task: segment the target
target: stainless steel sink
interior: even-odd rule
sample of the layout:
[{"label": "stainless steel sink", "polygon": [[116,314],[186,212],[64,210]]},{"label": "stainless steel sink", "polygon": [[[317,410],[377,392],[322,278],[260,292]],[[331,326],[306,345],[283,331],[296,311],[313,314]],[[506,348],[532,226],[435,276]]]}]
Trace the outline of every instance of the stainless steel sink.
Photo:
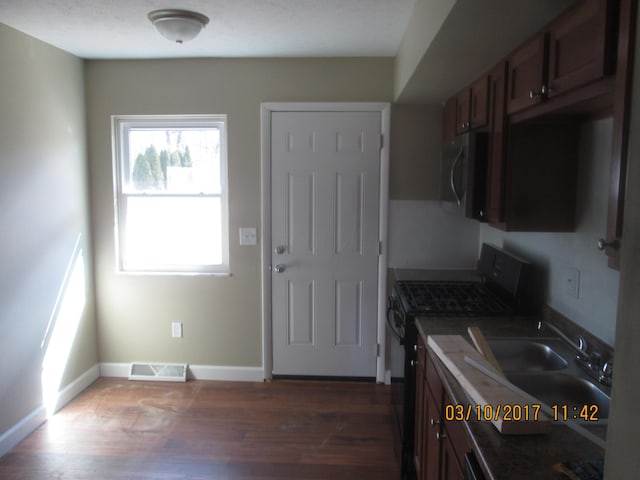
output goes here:
[{"label": "stainless steel sink", "polygon": [[562,406],[566,405],[568,415],[572,418],[573,414],[578,416],[583,406],[587,406],[587,410],[593,412],[593,405],[597,406],[597,418],[606,419],[609,415],[610,396],[590,380],[574,375],[563,373],[532,374],[528,373],[511,373],[506,376],[510,382],[538,399],[549,406],[557,405]]},{"label": "stainless steel sink", "polygon": [[554,350],[550,345],[557,345],[556,339],[548,339],[543,342],[538,340],[526,339],[506,338],[508,339],[490,339],[488,342],[497,360],[504,372],[539,371],[552,371],[565,369],[568,365],[567,361]]},{"label": "stainless steel sink", "polygon": [[497,360],[510,382],[550,407],[557,404],[560,415],[564,408],[569,418],[581,421],[579,413],[586,404],[587,410],[594,411],[593,405],[597,406],[597,417],[606,422],[609,416],[610,398],[610,388],[599,384],[589,377],[574,361],[576,354],[562,339],[555,337],[494,337],[487,340]]}]

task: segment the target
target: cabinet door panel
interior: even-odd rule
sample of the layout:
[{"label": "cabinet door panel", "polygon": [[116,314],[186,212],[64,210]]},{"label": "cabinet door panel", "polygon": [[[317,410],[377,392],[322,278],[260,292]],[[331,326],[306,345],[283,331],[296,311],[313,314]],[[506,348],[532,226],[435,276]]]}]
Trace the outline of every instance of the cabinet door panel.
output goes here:
[{"label": "cabinet door panel", "polygon": [[425,450],[425,437],[427,425],[426,412],[427,407],[425,366],[426,352],[422,337],[418,335],[416,361],[416,384],[415,407],[414,447],[414,465],[416,473],[417,480],[424,478]]},{"label": "cabinet door panel", "polygon": [[470,127],[470,119],[471,97],[471,88],[466,88],[457,95],[456,124],[456,134],[462,134],[468,131]]},{"label": "cabinet door panel", "polygon": [[589,83],[612,73],[614,64],[612,46],[614,26],[613,1],[609,0],[587,0],[580,3],[553,22],[549,29],[549,93],[550,97]]},{"label": "cabinet door panel", "polygon": [[470,124],[470,129],[476,129],[484,127],[488,124],[489,102],[489,76],[484,76],[472,84],[471,91]]},{"label": "cabinet door panel", "polygon": [[506,156],[506,81],[507,75],[506,64],[502,63],[491,72],[489,92],[490,101],[489,112],[489,156],[487,170],[486,214],[488,222],[494,226],[498,226],[504,219],[504,191]]},{"label": "cabinet door panel", "polygon": [[618,47],[615,96],[614,101],[614,126],[608,206],[607,227],[607,234],[605,238],[608,245],[605,250],[608,257],[608,266],[615,269],[620,269],[620,252],[624,212],[624,202],[626,186],[626,175],[631,107],[631,99],[633,91],[633,67],[634,47],[637,25],[637,18],[638,4],[637,0],[621,0]]},{"label": "cabinet door panel", "polygon": [[445,436],[442,447],[440,480],[464,480],[464,476],[461,465],[456,457],[453,444]]},{"label": "cabinet door panel", "polygon": [[440,474],[441,448],[441,439],[440,437],[442,429],[440,411],[432,394],[427,388],[426,391],[426,413],[425,418],[426,422],[425,427],[425,460],[423,470],[423,479],[426,480],[438,479]]},{"label": "cabinet door panel", "polygon": [[508,113],[510,114],[541,102],[543,97],[542,92],[546,77],[546,55],[547,35],[540,34],[516,50],[508,59],[509,68]]}]

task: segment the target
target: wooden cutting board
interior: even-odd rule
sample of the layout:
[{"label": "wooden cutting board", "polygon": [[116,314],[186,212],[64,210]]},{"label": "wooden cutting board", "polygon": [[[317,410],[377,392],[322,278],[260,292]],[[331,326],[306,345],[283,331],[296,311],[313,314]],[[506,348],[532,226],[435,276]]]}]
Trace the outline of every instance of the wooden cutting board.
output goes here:
[{"label": "wooden cutting board", "polygon": [[500,384],[465,361],[466,356],[487,368],[492,369],[490,363],[479,353],[460,335],[433,335],[428,337],[428,345],[450,371],[464,389],[475,404],[457,413],[467,417],[489,421],[503,434],[515,435],[547,433],[551,427],[550,419],[533,404],[519,394]]}]

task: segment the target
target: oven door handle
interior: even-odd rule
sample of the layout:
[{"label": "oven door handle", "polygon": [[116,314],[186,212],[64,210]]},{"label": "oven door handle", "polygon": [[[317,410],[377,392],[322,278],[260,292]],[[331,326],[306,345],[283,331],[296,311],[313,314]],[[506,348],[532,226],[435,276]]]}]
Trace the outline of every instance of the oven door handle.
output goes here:
[{"label": "oven door handle", "polygon": [[390,314],[397,312],[394,307],[394,303],[392,298],[390,297],[388,301],[388,306],[386,314],[386,320],[389,327],[394,335],[399,341],[400,345],[404,345],[403,337],[398,332],[394,326],[392,320],[391,322]]}]

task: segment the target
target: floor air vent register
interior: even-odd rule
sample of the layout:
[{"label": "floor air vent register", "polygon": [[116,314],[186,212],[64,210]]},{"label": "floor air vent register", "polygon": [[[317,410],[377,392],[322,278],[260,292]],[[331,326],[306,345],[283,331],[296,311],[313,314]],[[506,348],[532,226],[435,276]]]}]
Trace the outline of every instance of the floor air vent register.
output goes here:
[{"label": "floor air vent register", "polygon": [[141,363],[132,363],[130,366],[128,380],[157,381],[186,382],[187,368],[187,364],[163,364]]}]

